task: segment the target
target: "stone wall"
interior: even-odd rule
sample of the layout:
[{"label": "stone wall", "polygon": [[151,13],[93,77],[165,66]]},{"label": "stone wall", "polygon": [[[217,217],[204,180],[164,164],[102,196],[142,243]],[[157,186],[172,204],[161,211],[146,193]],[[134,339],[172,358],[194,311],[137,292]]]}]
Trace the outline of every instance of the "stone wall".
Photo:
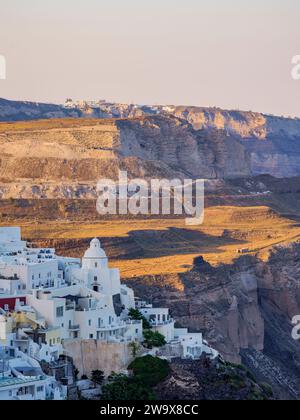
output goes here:
[{"label": "stone wall", "polygon": [[132,359],[131,350],[128,343],[110,343],[94,340],[65,340],[63,345],[69,356],[73,358],[74,365],[79,371],[79,378],[83,375],[90,377],[92,370],[102,370],[107,376],[114,372],[118,373],[127,368]]}]

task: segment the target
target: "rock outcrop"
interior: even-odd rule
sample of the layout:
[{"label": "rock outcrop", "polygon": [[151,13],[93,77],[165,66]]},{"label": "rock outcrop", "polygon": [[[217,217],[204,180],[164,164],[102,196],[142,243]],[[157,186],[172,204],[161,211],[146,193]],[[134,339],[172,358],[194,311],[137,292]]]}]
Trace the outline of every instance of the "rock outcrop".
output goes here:
[{"label": "rock outcrop", "polygon": [[258,299],[258,280],[253,263],[252,257],[245,256],[231,266],[223,265],[214,269],[208,264],[198,265],[192,270],[186,274],[178,275],[181,288],[174,288],[174,274],[170,278],[162,276],[127,280],[135,288],[137,295],[143,297],[150,296],[155,305],[169,306],[172,313],[182,327],[188,327],[192,330],[203,332],[211,345],[218,349],[225,358],[229,361],[237,363],[241,361],[240,350],[244,348],[254,348],[262,352],[264,345],[264,322],[260,309]]},{"label": "rock outcrop", "polygon": [[269,174],[278,177],[290,177],[300,175],[300,119],[295,119],[266,115],[254,112],[232,111],[227,111],[216,108],[184,107],[174,107],[171,111],[173,115],[184,119],[193,125],[196,130],[211,128],[224,130],[228,133],[241,139],[246,148],[251,154],[251,168],[254,175],[265,174]]},{"label": "rock outcrop", "polygon": [[[211,108],[187,106],[142,106],[101,102],[97,104],[82,103],[67,107],[58,105],[11,101],[0,99],[0,121],[13,121],[60,118],[75,118],[102,119],[119,118],[132,119],[149,116],[174,116],[190,124],[197,131],[202,131],[207,139],[207,130],[218,130],[229,153],[233,152],[235,147],[239,147],[239,153],[243,153],[240,144],[242,143],[251,156],[251,170],[254,175],[267,174],[279,177],[288,177],[300,175],[300,119],[285,118],[248,111],[228,111],[217,108]],[[207,177],[218,176],[223,176],[223,166],[209,173]],[[238,162],[234,162],[236,166],[233,170],[234,174],[244,174]],[[198,152],[190,156],[192,167],[198,156]],[[186,148],[186,155],[192,151],[192,145]],[[235,138],[235,142],[229,140],[227,136]],[[139,145],[137,151],[142,154]],[[226,159],[226,153],[221,157]],[[208,161],[211,157],[208,152]],[[176,139],[180,140],[178,136],[177,132]],[[152,130],[152,136],[156,130]],[[134,139],[132,145],[136,145]],[[228,175],[224,170],[224,176]]]},{"label": "rock outcrop", "polygon": [[260,385],[247,369],[242,366],[220,363],[216,361],[213,362],[204,357],[199,361],[175,360],[170,364],[171,371],[167,379],[157,386],[155,390],[158,399],[166,401],[171,400],[193,400],[197,401],[210,400],[268,400],[273,399],[273,393],[272,388],[262,383]]},{"label": "rock outcrop", "polygon": [[245,176],[250,175],[250,161],[248,153],[239,141],[218,130],[196,131],[187,123],[174,117],[153,116],[133,119],[113,120],[54,120],[0,125],[0,193],[3,198],[94,198],[96,184],[100,178],[118,179],[119,170],[126,170],[131,178],[141,177],[162,178],[207,178],[212,179]]},{"label": "rock outcrop", "polygon": [[188,273],[179,275],[176,282],[173,276],[155,276],[131,279],[126,281],[135,291],[137,295],[150,300],[156,305],[169,307],[180,326],[203,332],[206,339],[225,356],[227,360],[238,363],[242,360],[261,380],[271,384],[279,398],[300,399],[300,352],[299,343],[292,338],[292,318],[300,313],[300,245],[296,243],[286,247],[277,247],[270,254],[268,261],[262,261],[256,257],[243,256],[230,265],[224,265],[214,268],[199,260],[193,269]]},{"label": "rock outcrop", "polygon": [[28,120],[58,118],[76,117],[80,117],[80,113],[75,110],[68,110],[63,107],[59,105],[20,101],[13,101],[0,98],[0,121],[23,121]]}]

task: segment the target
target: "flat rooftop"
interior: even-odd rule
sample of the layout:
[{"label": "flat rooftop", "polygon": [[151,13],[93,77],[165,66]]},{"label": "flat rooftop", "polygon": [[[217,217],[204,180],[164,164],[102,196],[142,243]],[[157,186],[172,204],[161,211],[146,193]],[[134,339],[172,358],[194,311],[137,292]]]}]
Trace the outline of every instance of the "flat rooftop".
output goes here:
[{"label": "flat rooftop", "polygon": [[15,386],[20,385],[27,384],[33,382],[41,381],[45,380],[46,377],[44,376],[37,376],[39,377],[34,377],[18,378],[0,377],[0,388],[7,387]]}]

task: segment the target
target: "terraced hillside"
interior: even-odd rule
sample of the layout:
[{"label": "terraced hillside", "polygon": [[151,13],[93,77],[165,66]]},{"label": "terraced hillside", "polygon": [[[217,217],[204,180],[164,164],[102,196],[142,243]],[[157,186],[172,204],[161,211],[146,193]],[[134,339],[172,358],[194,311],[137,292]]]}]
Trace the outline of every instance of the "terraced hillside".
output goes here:
[{"label": "terraced hillside", "polygon": [[[214,179],[246,175],[250,174],[248,154],[237,140],[217,131],[197,132],[189,125],[173,117],[163,117],[158,116],[126,120],[56,120],[9,124],[0,124],[0,189],[2,198],[49,198],[56,197],[65,198],[64,190],[69,188],[71,194],[75,184],[80,185],[84,193],[93,197],[96,184],[101,177],[117,178],[119,169],[127,170],[129,177],[163,177],[172,178],[177,177],[210,178]],[[73,198],[80,197],[80,188],[75,187]]]},{"label": "terraced hillside", "polygon": [[[0,225],[22,225],[24,237],[37,245],[56,247],[61,255],[81,256],[94,236],[100,237],[112,265],[121,269],[122,279],[136,290],[138,295],[158,305],[167,305],[181,325],[201,332],[230,361],[238,362],[242,360],[264,381],[271,383],[278,397],[300,399],[299,366],[300,355],[296,343],[291,338],[291,318],[300,311],[299,273],[300,249],[300,201],[299,178],[280,179],[267,175],[251,177],[251,160],[244,139],[212,127],[194,128],[184,120],[169,116],[146,116],[130,119],[100,120],[54,120],[0,124]],[[117,178],[119,169],[126,169],[131,177],[206,177],[206,213],[203,225],[191,227],[185,225],[183,218],[170,216],[102,217],[96,211],[96,183],[100,177]]]},{"label": "terraced hillside", "polygon": [[230,136],[241,142],[249,153],[251,162],[251,170],[254,175],[268,174],[278,177],[291,177],[300,175],[300,120],[296,118],[288,118],[248,111],[232,110],[224,110],[216,107],[212,108],[189,106],[166,106],[160,105],[150,106],[109,103],[101,101],[98,105],[83,102],[79,104],[73,104],[71,108],[58,105],[11,101],[0,99],[0,121],[11,121],[64,118],[72,117],[77,118],[101,119],[118,118],[134,119],[139,117],[156,116],[176,117],[189,124],[196,131],[218,130],[226,133],[225,137]]}]

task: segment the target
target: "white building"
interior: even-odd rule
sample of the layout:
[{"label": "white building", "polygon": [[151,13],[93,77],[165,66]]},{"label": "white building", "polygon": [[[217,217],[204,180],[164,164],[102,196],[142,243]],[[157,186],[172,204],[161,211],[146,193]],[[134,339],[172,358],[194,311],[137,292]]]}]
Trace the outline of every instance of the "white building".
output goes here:
[{"label": "white building", "polygon": [[[94,239],[91,241],[90,248],[85,253],[82,259],[82,264],[77,266],[71,266],[66,269],[66,279],[69,284],[80,284],[94,291],[99,292],[104,295],[112,296],[120,294],[121,288],[119,269],[112,269],[108,268],[108,259],[104,251],[101,247],[101,243],[98,239]],[[134,305],[134,300],[131,304]]]},{"label": "white building", "polygon": [[124,319],[116,314],[115,309],[113,295],[104,295],[82,286],[76,285],[49,291],[40,290],[34,291],[32,295],[27,295],[27,303],[37,312],[38,316],[43,318],[48,326],[60,329],[60,340],[75,339],[82,339],[80,340],[92,339],[108,341],[138,341],[142,340],[142,321],[134,322]]},{"label": "white building", "polygon": [[165,336],[167,343],[176,349],[178,355],[183,358],[194,359],[200,358],[202,354],[205,354],[213,359],[217,357],[218,353],[215,349],[211,348],[203,338],[201,333],[189,333],[187,328],[175,328],[175,320],[170,316],[168,308],[153,308],[152,305],[140,300],[137,300],[137,306],[144,317],[148,320],[151,325],[153,330],[158,332]]},{"label": "white building", "polygon": [[203,338],[201,333],[189,333],[187,329],[175,329],[174,341],[173,342],[174,345],[179,344],[182,351],[182,357],[189,359],[199,359],[202,354],[206,354],[209,358],[215,359],[220,354],[208,344]]},{"label": "white building", "polygon": [[174,328],[175,323],[174,319],[170,316],[168,308],[153,308],[153,306],[149,304],[144,304],[146,305],[140,307],[140,311],[143,316],[148,320],[154,331],[157,331],[164,336],[167,342],[174,340],[175,334],[175,326]]},{"label": "white building", "polygon": [[21,232],[20,228],[0,228],[0,293],[5,294],[22,294],[26,291],[42,288],[57,288],[65,285],[63,269],[59,266],[62,264],[64,266],[74,261],[71,259],[65,259],[61,264],[60,258],[55,255],[55,250],[51,249],[42,249],[29,247],[26,242],[21,240]]},{"label": "white building", "polygon": [[[107,257],[98,239],[93,239],[81,262],[75,262],[65,265],[63,275],[66,285],[61,284],[57,287],[34,289],[27,297],[27,304],[37,312],[39,317],[45,319],[47,325],[61,330],[61,340],[74,339],[92,339],[108,341],[141,341],[143,337],[141,321],[135,322],[128,320],[127,314],[129,309],[135,307],[134,292],[126,286],[121,285],[119,270],[109,268]],[[60,265],[63,266],[63,260]]]},{"label": "white building", "polygon": [[[135,298],[133,290],[121,284],[119,270],[109,267],[107,257],[98,239],[93,239],[82,259],[58,257],[52,248],[33,248],[21,239],[21,228],[0,228],[0,346],[16,350],[19,354],[38,363],[43,360],[49,363],[55,362],[64,352],[64,345],[69,340],[94,340],[112,343],[143,342],[143,328],[142,321],[129,320],[128,311],[135,307],[148,320],[153,330],[163,334],[168,344],[167,348],[185,358],[198,358],[204,353],[213,358],[219,354],[203,340],[201,333],[189,333],[187,329],[177,329],[168,308],[155,308],[151,305]],[[18,382],[30,380],[20,375],[16,378],[12,369],[12,376],[8,376],[2,390],[9,391],[9,384],[14,385],[10,390],[13,398],[23,395]],[[36,387],[31,383],[26,389],[33,399],[48,398],[44,385],[39,385],[37,378],[33,377]],[[58,396],[57,389],[54,395]]]},{"label": "white building", "polygon": [[13,348],[0,347],[0,400],[62,400],[66,398],[66,387],[61,386],[54,378],[44,374],[38,362],[34,359]]}]

